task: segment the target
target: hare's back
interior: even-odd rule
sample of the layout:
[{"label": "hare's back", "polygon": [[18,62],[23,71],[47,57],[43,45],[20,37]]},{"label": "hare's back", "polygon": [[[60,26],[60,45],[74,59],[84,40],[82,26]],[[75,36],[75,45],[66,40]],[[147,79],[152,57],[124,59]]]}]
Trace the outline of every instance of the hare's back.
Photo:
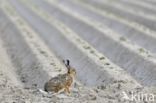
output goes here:
[{"label": "hare's back", "polygon": [[51,79],[50,82],[55,83],[53,84],[64,83],[67,81],[68,81],[72,79],[68,74],[61,74]]},{"label": "hare's back", "polygon": [[65,87],[60,84],[55,84],[51,82],[47,82],[44,87],[45,91],[50,92],[57,92],[62,89],[64,89],[62,88]]},{"label": "hare's back", "polygon": [[45,91],[53,91],[57,92],[67,86],[70,86],[72,84],[73,80],[73,78],[66,74],[61,74],[51,79],[46,83],[44,89],[45,87]]}]

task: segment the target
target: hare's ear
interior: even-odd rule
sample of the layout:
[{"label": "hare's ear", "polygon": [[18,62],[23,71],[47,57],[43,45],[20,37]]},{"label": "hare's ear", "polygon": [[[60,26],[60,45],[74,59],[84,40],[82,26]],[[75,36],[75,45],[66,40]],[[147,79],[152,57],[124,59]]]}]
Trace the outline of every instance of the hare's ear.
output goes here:
[{"label": "hare's ear", "polygon": [[68,73],[70,73],[70,62],[68,59],[66,60],[67,62],[66,66],[68,70]]},{"label": "hare's ear", "polygon": [[62,60],[63,63],[66,64],[65,61],[66,60]]},{"label": "hare's ear", "polygon": [[66,60],[62,60],[62,62],[66,65],[67,65],[67,61]]},{"label": "hare's ear", "polygon": [[71,62],[67,59],[68,60],[63,60],[63,64],[64,63],[66,67],[69,67],[70,63]]},{"label": "hare's ear", "polygon": [[67,58],[66,62],[67,60],[67,64],[65,65],[69,66],[70,64],[70,62]]}]

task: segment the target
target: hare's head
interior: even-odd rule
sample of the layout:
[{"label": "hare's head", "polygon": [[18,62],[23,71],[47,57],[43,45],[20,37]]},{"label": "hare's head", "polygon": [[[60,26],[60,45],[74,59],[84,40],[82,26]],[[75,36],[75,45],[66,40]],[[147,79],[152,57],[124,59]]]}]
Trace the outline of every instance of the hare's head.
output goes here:
[{"label": "hare's head", "polygon": [[67,73],[74,76],[76,75],[76,70],[71,67],[70,65],[70,61],[68,59],[65,61],[64,62],[68,70],[68,72]]},{"label": "hare's head", "polygon": [[63,62],[67,68],[70,68],[70,62],[67,58],[67,60],[63,60]]},{"label": "hare's head", "polygon": [[72,68],[71,68],[69,69],[68,70],[68,74],[74,77],[76,76],[76,70]]}]

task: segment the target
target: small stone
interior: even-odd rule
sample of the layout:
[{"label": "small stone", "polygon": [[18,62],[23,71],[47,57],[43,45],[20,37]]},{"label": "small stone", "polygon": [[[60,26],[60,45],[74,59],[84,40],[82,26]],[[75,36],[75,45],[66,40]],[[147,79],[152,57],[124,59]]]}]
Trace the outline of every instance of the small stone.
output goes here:
[{"label": "small stone", "polygon": [[121,89],[121,84],[118,84],[117,89]]},{"label": "small stone", "polygon": [[96,89],[93,90],[97,93],[100,92]]},{"label": "small stone", "polygon": [[40,53],[42,54],[46,54],[44,53],[46,52],[41,50]]},{"label": "small stone", "polygon": [[121,42],[122,41],[126,41],[126,38],[122,37],[120,37]]},{"label": "small stone", "polygon": [[93,49],[92,51],[91,49],[90,53],[94,53]]},{"label": "small stone", "polygon": [[110,63],[105,63],[105,65],[110,65]]},{"label": "small stone", "polygon": [[102,85],[100,86],[98,86],[97,89],[101,89],[102,90],[106,89],[106,86]]},{"label": "small stone", "polygon": [[101,88],[102,90],[106,89],[106,86],[102,85]]},{"label": "small stone", "polygon": [[98,98],[94,95],[88,95],[92,98],[89,99],[93,100],[96,100]]},{"label": "small stone", "polygon": [[98,59],[103,60],[105,59],[105,57],[101,57]]},{"label": "small stone", "polygon": [[84,46],[84,49],[90,49],[90,47],[88,46]]},{"label": "small stone", "polygon": [[144,53],[146,51],[142,48],[140,48],[139,51],[140,53]]}]

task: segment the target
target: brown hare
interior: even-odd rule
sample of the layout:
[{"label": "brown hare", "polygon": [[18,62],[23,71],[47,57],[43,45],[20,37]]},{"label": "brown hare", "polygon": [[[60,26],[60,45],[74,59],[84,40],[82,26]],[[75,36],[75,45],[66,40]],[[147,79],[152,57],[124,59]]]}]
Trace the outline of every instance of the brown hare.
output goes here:
[{"label": "brown hare", "polygon": [[65,92],[69,94],[70,92],[70,88],[73,82],[74,78],[76,74],[76,70],[70,66],[70,62],[71,61],[68,60],[64,61],[64,63],[68,70],[67,73],[63,74],[59,74],[58,76],[52,78],[47,82],[46,82],[44,87],[45,91],[50,92],[58,93],[59,91],[64,89]]}]

